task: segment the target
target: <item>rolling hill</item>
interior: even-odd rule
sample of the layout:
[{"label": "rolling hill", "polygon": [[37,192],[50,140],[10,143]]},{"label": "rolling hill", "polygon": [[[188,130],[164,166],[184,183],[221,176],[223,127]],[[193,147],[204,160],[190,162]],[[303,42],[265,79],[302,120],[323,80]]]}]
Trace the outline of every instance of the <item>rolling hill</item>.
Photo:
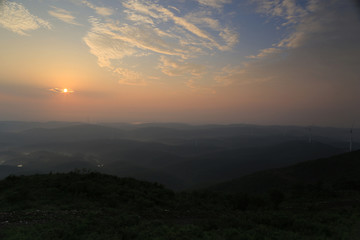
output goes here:
[{"label": "rolling hill", "polygon": [[[296,163],[308,160],[327,157],[344,152],[348,146],[348,133],[347,129],[313,127],[312,131],[314,135],[312,143],[308,141],[308,129],[303,127],[287,126],[261,126],[242,124],[220,125],[191,125],[175,123],[155,123],[133,124],[116,123],[104,124],[88,124],[57,122],[42,123],[10,122],[0,122],[0,162],[1,172],[0,177],[5,177],[10,174],[25,174],[55,172],[64,172],[79,168],[96,169],[101,172],[113,174],[123,177],[132,177],[152,181],[158,181],[166,186],[177,190],[204,186],[229,180],[266,169],[284,167]],[[358,147],[356,131],[354,129],[354,150]]]},{"label": "rolling hill", "polygon": [[341,188],[356,188],[360,189],[360,151],[353,152],[320,159],[303,162],[298,164],[283,168],[274,169],[258,172],[223,183],[215,186],[211,189],[219,191],[230,192],[248,192],[252,193],[257,192],[264,192],[272,189],[289,190],[295,186],[320,185],[323,187],[336,188],[341,186]]}]

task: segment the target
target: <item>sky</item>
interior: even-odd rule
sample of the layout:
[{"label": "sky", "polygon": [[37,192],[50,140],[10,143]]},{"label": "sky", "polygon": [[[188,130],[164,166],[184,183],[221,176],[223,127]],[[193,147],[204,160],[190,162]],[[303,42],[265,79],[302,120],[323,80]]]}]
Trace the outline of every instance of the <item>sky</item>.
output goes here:
[{"label": "sky", "polygon": [[198,124],[207,123],[247,123],[267,125],[310,125],[347,127],[353,124],[360,126],[360,5],[358,1],[343,0],[135,0],[0,0],[0,121],[59,121],[104,122],[182,122]]}]

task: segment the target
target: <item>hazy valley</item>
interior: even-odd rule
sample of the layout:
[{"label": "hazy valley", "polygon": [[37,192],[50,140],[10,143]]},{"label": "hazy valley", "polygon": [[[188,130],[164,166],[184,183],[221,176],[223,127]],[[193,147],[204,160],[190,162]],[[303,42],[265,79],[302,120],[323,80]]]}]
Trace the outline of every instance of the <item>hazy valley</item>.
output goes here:
[{"label": "hazy valley", "polygon": [[[0,122],[0,177],[4,178],[10,174],[27,174],[57,172],[67,172],[76,169],[87,169],[124,177],[132,177],[144,180],[155,181],[173,189],[177,190],[201,187],[233,179],[258,171],[273,168],[277,168],[308,160],[327,157],[349,151],[349,143],[350,135],[348,129],[326,128],[314,127],[310,128],[290,126],[223,125],[150,124],[87,124],[58,122],[40,123],[18,122]],[[354,131],[353,150],[359,148],[359,143],[355,141],[360,137],[355,134],[360,131]]]}]

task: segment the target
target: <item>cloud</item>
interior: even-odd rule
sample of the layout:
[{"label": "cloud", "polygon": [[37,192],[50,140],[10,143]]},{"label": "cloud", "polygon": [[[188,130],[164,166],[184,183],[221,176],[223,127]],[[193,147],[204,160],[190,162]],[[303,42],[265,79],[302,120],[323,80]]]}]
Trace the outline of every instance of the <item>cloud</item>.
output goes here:
[{"label": "cloud", "polygon": [[144,24],[149,23],[153,25],[157,25],[164,24],[168,25],[173,24],[172,29],[171,27],[172,35],[179,40],[182,45],[211,49],[228,50],[232,48],[235,41],[231,41],[225,42],[225,45],[220,44],[216,35],[213,35],[197,26],[196,23],[201,24],[205,24],[213,30],[219,31],[218,37],[219,35],[222,40],[230,40],[230,32],[232,40],[236,39],[236,33],[229,28],[225,31],[222,31],[217,19],[211,18],[208,16],[201,19],[196,17],[195,14],[190,14],[186,17],[182,17],[177,15],[168,9],[158,4],[147,1],[141,1],[137,0],[133,1],[128,1],[123,3],[123,6],[127,9],[126,11],[129,16],[128,18],[132,20],[133,19],[140,21]]},{"label": "cloud", "polygon": [[153,20],[149,17],[134,13],[135,12],[128,12],[128,14],[127,18],[132,21],[134,22],[134,24],[138,25],[146,23],[145,24],[155,25]]},{"label": "cloud", "polygon": [[239,40],[238,39],[238,34],[234,31],[228,28],[226,28],[218,34],[224,40],[226,44],[220,47],[222,48],[219,49],[224,50],[230,50],[237,44]]},{"label": "cloud", "polygon": [[129,1],[125,3],[124,2],[124,6],[130,9],[140,13],[148,15],[153,18],[158,19],[163,19],[164,21],[165,22],[171,20],[176,24],[180,26],[197,36],[211,41],[214,41],[209,35],[197,27],[193,24],[187,21],[183,18],[177,16],[172,12],[166,8],[165,8],[160,5],[147,2],[147,4],[143,4],[138,1]]},{"label": "cloud", "polygon": [[[307,12],[305,8],[298,4],[297,4],[296,0],[276,0],[278,1],[270,0],[251,0],[251,2],[256,4],[257,6],[257,10],[258,12],[266,15],[272,17],[277,17],[283,19],[284,22],[282,24],[283,26],[296,23],[307,14]],[[312,3],[312,7],[316,5]],[[316,2],[314,1],[310,1],[310,3],[312,2]]]},{"label": "cloud", "polygon": [[113,22],[102,22],[98,19],[92,17],[90,21],[92,25],[91,29],[83,39],[90,49],[90,52],[98,58],[98,63],[100,67],[104,67],[117,74],[120,84],[145,86],[147,78],[140,73],[121,67],[121,64],[117,63],[115,64],[113,60],[121,60],[125,57],[130,56],[143,56],[146,51],[161,54],[178,56],[182,56],[182,51],[175,48],[161,39],[162,34],[161,30],[143,26],[141,28],[125,24],[120,26]]},{"label": "cloud", "polygon": [[206,28],[208,28],[212,31],[217,31],[220,38],[223,42],[224,43],[222,45],[218,44],[218,48],[223,51],[231,50],[239,41],[239,34],[235,31],[229,27],[222,26],[222,25],[218,19],[211,17],[212,13],[211,11],[198,11],[200,12],[195,12],[187,14],[185,17],[188,20]]},{"label": "cloud", "polygon": [[105,25],[99,23],[97,19],[93,18],[90,20],[93,26],[92,28],[83,39],[84,41],[90,49],[90,52],[98,58],[98,63],[100,67],[105,67],[112,68],[111,60],[121,59],[126,56],[134,55],[137,51],[129,44],[125,41],[116,38],[117,34],[113,32]]},{"label": "cloud", "polygon": [[232,2],[232,0],[197,0],[199,4],[206,6],[211,7],[218,9],[222,8],[224,4],[227,4]]},{"label": "cloud", "polygon": [[186,53],[179,48],[177,48],[175,44],[170,44],[162,39],[162,30],[144,26],[138,27],[125,24],[119,26],[113,22],[102,22],[98,19],[91,17],[90,21],[92,25],[91,31],[84,37],[84,41],[90,48],[91,53],[98,57],[98,62],[101,67],[111,67],[111,60],[120,59],[126,56],[133,56],[137,54],[141,51],[149,51],[160,54],[171,55],[182,57]]},{"label": "cloud", "polygon": [[75,25],[82,25],[75,21],[75,17],[68,11],[61,8],[53,7],[52,6],[53,10],[48,11],[49,14],[53,16],[66,23],[72,24]]},{"label": "cloud", "polygon": [[260,50],[258,54],[256,55],[252,55],[246,57],[250,58],[255,59],[268,57],[269,56],[273,54],[281,52],[281,49],[272,47],[270,48],[268,48]]},{"label": "cloud", "polygon": [[[131,24],[117,22],[108,19],[107,22],[101,22],[101,20],[94,18],[89,19],[92,25],[91,33],[85,38],[85,42],[90,46],[94,46],[94,41],[90,41],[96,34],[96,38],[102,37],[118,43],[116,49],[117,54],[111,54],[115,58],[121,58],[128,54],[119,54],[118,49],[125,50],[119,44],[127,48],[131,46],[136,49],[129,51],[133,53],[142,50],[172,56],[177,56],[184,59],[192,57],[196,54],[202,53],[215,48],[223,51],[232,49],[238,41],[238,36],[236,32],[227,27],[221,27],[218,20],[207,17],[197,21],[203,23],[214,30],[218,31],[218,35],[212,35],[197,26],[184,17],[177,16],[168,9],[160,5],[152,3],[148,1],[136,1],[127,1],[123,3],[127,15],[127,19],[131,21]],[[100,57],[105,60],[113,57]],[[92,50],[92,54],[99,55],[94,53],[96,50]]]},{"label": "cloud", "polygon": [[[242,83],[244,79],[251,81],[256,82],[268,79],[276,82],[280,90],[283,85],[291,84],[294,89],[288,88],[288,91],[301,91],[297,89],[311,88],[318,89],[317,94],[317,98],[328,98],[329,102],[335,99],[347,98],[347,95],[354,93],[354,89],[360,89],[360,82],[358,78],[360,71],[358,67],[360,51],[359,45],[360,39],[360,23],[356,11],[350,1],[342,1],[340,0],[328,2],[311,0],[304,8],[307,12],[289,29],[290,33],[271,47],[260,51],[258,55],[250,56],[253,60],[246,62],[239,66],[237,71],[225,71],[218,77],[218,81],[227,83],[236,84]],[[338,92],[334,95],[330,95],[330,90]],[[311,94],[315,99],[315,93]],[[319,86],[324,87],[323,91]],[[303,92],[305,97],[307,92]]]},{"label": "cloud", "polygon": [[220,31],[222,27],[219,21],[220,20],[214,19],[204,14],[209,14],[207,13],[196,12],[196,13],[189,14],[187,17],[187,19],[189,19],[193,22],[198,23],[196,24],[201,24],[205,25],[210,28],[217,31]]},{"label": "cloud", "polygon": [[264,13],[271,18],[278,17],[286,21],[281,25],[286,26],[286,35],[278,42],[273,44],[273,46],[269,48],[260,50],[257,55],[248,56],[248,58],[264,58],[273,55],[280,54],[290,48],[297,48],[302,46],[313,39],[318,36],[326,35],[326,32],[330,30],[334,26],[340,17],[334,15],[334,11],[329,11],[333,6],[330,5],[339,5],[339,1],[335,0],[332,4],[325,6],[324,3],[318,0],[309,0],[305,6],[298,6],[294,0],[271,1],[269,0],[264,1],[256,0],[251,0],[257,4],[257,11]]},{"label": "cloud", "polygon": [[9,1],[5,0],[1,0],[0,3],[0,26],[12,31],[21,35],[29,35],[25,32],[35,30],[41,28],[51,29],[51,24],[48,22],[36,16],[31,14],[22,4]]},{"label": "cloud", "polygon": [[138,86],[146,86],[147,84],[145,80],[145,77],[143,76],[139,73],[128,69],[121,68],[117,68],[113,71],[119,75],[119,77],[118,81],[120,84]]},{"label": "cloud", "polygon": [[200,77],[205,73],[206,67],[202,65],[186,62],[178,62],[167,57],[161,55],[159,67],[163,73],[169,76],[181,76],[189,74],[193,77]]},{"label": "cloud", "polygon": [[177,8],[173,6],[168,6],[168,8],[172,9],[179,13],[181,13],[180,9]]},{"label": "cloud", "polygon": [[[231,50],[238,43],[238,34],[229,27],[223,26],[220,21],[211,16],[211,11],[204,11],[203,16],[197,17],[192,13],[181,17],[181,10],[171,7],[165,7],[152,1],[142,0],[123,1],[125,18],[121,22],[111,17],[105,19],[93,17],[89,18],[91,28],[83,39],[86,44],[89,48],[91,53],[97,57],[99,66],[107,68],[118,75],[122,84],[130,84],[145,85],[139,80],[144,78],[140,72],[135,72],[126,68],[122,61],[125,57],[132,58],[152,55],[160,60],[157,66],[165,74],[169,76],[182,76],[189,75],[191,78],[198,77],[204,73],[205,66],[184,61],[194,59],[204,55],[212,54],[216,50],[225,51]],[[143,81],[152,81],[148,78]],[[155,68],[157,63],[153,63]]]},{"label": "cloud", "polygon": [[113,14],[115,12],[112,9],[104,7],[99,7],[93,4],[86,0],[82,0],[83,5],[84,4],[88,7],[96,11],[97,14],[104,16],[109,16]]}]

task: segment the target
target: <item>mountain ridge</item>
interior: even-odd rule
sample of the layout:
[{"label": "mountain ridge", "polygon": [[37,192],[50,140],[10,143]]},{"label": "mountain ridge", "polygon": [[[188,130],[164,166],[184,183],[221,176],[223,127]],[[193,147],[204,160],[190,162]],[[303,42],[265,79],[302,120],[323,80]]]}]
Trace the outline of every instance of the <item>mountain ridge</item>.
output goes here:
[{"label": "mountain ridge", "polygon": [[252,193],[257,192],[263,192],[272,189],[288,190],[295,186],[320,185],[330,187],[335,187],[339,184],[345,184],[360,183],[360,150],[349,153],[339,154],[328,158],[324,158],[302,162],[288,167],[261,171],[210,187],[211,190],[229,192],[248,192]]}]

